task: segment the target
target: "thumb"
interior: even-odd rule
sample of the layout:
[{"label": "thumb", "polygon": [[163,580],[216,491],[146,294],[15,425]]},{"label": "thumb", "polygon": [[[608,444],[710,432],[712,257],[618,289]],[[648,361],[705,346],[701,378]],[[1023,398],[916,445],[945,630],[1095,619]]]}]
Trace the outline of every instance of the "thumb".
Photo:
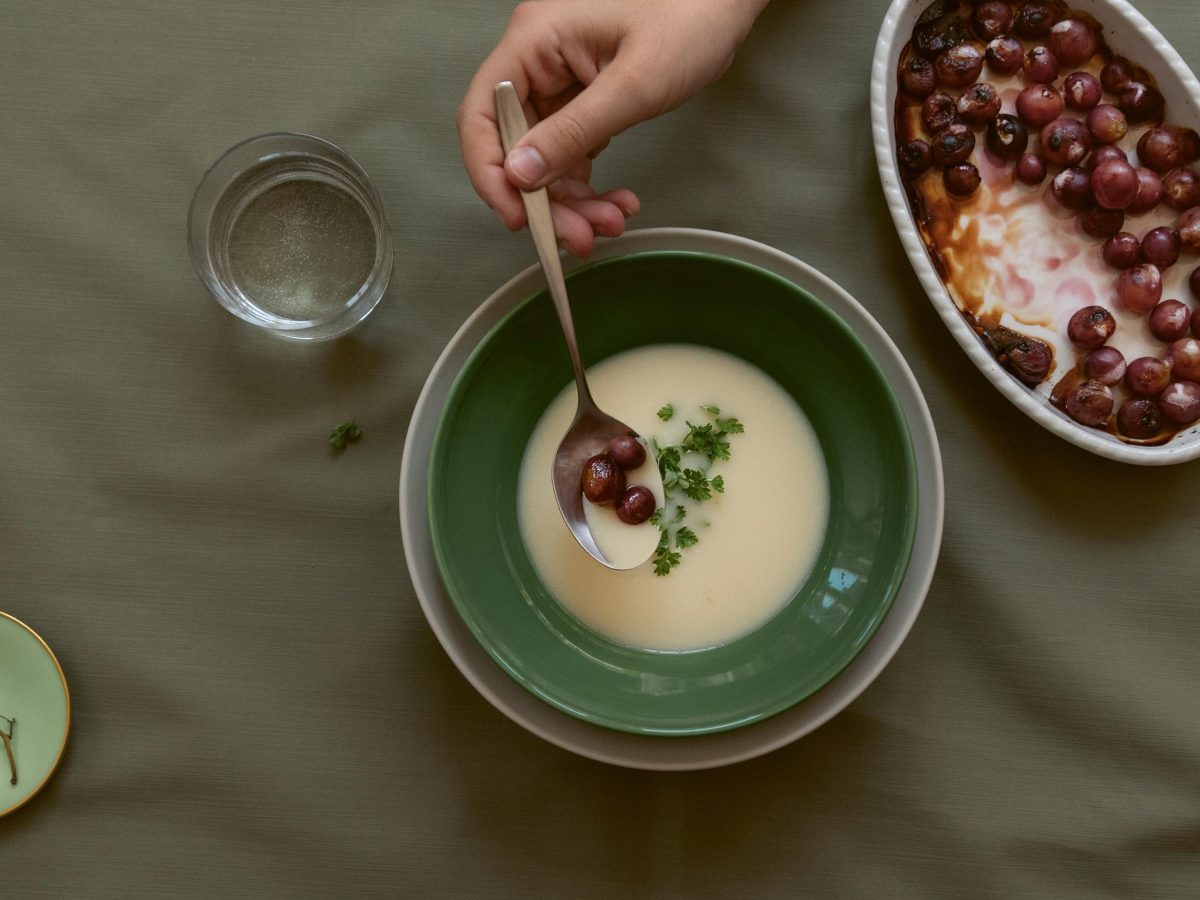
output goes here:
[{"label": "thumb", "polygon": [[561,177],[615,135],[652,115],[636,82],[623,76],[615,62],[601,71],[591,84],[560,109],[533,126],[505,158],[505,171],[510,182],[522,190],[538,189]]}]

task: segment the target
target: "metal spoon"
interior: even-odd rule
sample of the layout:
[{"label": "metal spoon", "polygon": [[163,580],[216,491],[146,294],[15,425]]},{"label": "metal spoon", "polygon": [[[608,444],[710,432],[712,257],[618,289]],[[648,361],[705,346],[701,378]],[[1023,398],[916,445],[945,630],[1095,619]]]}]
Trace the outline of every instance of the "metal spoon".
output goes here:
[{"label": "metal spoon", "polygon": [[[579,544],[597,561],[612,569],[633,568],[645,562],[653,552],[657,542],[649,543],[646,554],[637,560],[611,561],[598,547],[585,516],[580,478],[584,463],[592,456],[602,452],[614,437],[638,434],[629,426],[600,410],[592,398],[580,356],[560,259],[547,191],[543,189],[522,193],[530,231],[562,328],[574,371],[578,395],[576,416],[556,451],[553,467],[553,487],[562,517]],[[525,114],[512,83],[504,80],[495,86],[496,105],[503,147],[506,154],[529,129]],[[656,466],[650,465],[653,483],[645,485],[660,499],[663,495],[661,479]]]}]

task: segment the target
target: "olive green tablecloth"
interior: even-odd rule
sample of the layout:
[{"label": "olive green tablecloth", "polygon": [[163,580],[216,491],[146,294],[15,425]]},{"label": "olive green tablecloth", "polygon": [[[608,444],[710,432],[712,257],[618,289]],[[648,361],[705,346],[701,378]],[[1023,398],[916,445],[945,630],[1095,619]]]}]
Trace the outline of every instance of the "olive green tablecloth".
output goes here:
[{"label": "olive green tablecloth", "polygon": [[[426,373],[457,325],[498,285],[535,258],[526,236],[508,234],[474,196],[461,169],[453,119],[462,89],[509,16],[507,2],[348,2],[92,3],[9,0],[0,6],[0,608],[30,622],[59,653],[73,690],[74,730],[64,766],[40,798],[0,823],[0,892],[6,897],[252,896],[257,897],[1196,897],[1200,888],[1200,464],[1144,470],[1095,458],[1042,431],[1000,397],[952,341],[913,277],[882,201],[869,134],[867,75],[885,2],[775,2],[724,79],[679,111],[616,140],[599,167],[603,182],[633,185],[645,201],[640,225],[686,225],[740,233],[798,255],[841,283],[873,312],[906,354],[930,402],[945,458],[947,501],[943,556],[922,616],[892,665],[848,711],[800,742],[753,762],[700,774],[637,773],[575,757],[528,734],[478,697],[435,641],[417,605],[402,557],[395,490],[406,425]],[[311,348],[277,342],[222,312],[190,271],[184,232],[189,195],[206,166],[238,139],[275,129],[311,131],[347,147],[376,179],[395,230],[396,272],[384,304],[351,339]],[[1146,0],[1138,5],[1200,67],[1200,22],[1190,1]],[[364,440],[336,458],[324,441],[331,427],[353,416]]]}]

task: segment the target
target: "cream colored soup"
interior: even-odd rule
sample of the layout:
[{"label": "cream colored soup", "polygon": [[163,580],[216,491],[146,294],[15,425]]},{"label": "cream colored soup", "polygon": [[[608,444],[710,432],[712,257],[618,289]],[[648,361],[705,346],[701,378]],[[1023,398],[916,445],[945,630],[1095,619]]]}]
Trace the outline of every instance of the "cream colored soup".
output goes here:
[{"label": "cream colored soup", "polygon": [[[589,382],[598,405],[660,445],[678,444],[687,432],[686,420],[698,424],[709,421],[701,406],[714,405],[743,422],[745,433],[731,436],[731,460],[714,463],[709,475],[724,477],[725,492],[701,503],[671,498],[687,507],[687,523],[700,538],[695,546],[682,551],[682,562],[666,576],[656,576],[651,562],[626,571],[612,571],[596,562],[577,544],[560,517],[551,486],[553,455],[575,412],[574,385],[565,387],[537,424],[523,457],[518,496],[521,533],[532,561],[546,586],[564,607],[592,629],[616,641],[639,648],[678,651],[722,645],[764,623],[786,604],[811,571],[822,542],[828,516],[828,482],[818,439],[799,406],[776,382],[747,362],[713,349],[684,345],[654,345],[612,357],[589,370]],[[676,411],[670,422],[660,421],[655,412],[669,402]],[[623,526],[634,532],[654,526]]]}]

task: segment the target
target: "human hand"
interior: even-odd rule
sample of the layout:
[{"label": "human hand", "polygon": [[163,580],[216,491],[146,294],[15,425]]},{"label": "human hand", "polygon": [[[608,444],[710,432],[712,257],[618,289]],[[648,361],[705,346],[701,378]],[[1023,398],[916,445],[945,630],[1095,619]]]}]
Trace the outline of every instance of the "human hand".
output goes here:
[{"label": "human hand", "polygon": [[[519,230],[527,222],[519,190],[547,187],[559,242],[579,257],[589,256],[597,235],[616,236],[624,231],[624,220],[638,211],[640,203],[633,191],[623,188],[598,194],[591,186],[592,160],[618,134],[635,124],[673,109],[724,72],[767,0],[528,0],[517,6],[500,42],[475,75],[460,106],[457,121],[464,161],[474,188],[510,230]],[[495,83],[512,81],[532,126],[506,158],[499,137],[493,90]]]}]

